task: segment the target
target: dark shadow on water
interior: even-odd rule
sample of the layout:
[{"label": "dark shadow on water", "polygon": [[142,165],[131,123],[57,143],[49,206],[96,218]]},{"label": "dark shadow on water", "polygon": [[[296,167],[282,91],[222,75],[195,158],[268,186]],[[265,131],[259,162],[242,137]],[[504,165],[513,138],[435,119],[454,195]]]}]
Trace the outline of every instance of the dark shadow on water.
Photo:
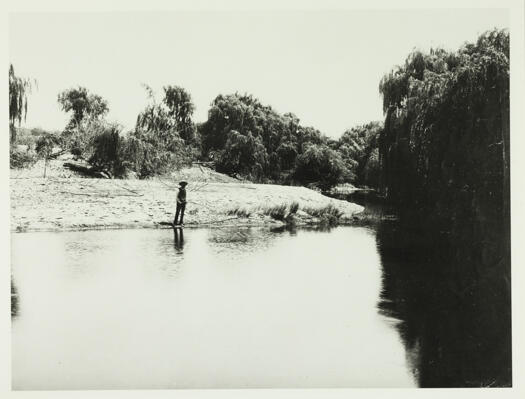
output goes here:
[{"label": "dark shadow on water", "polygon": [[382,290],[378,307],[381,314],[400,320],[396,327],[406,348],[408,362],[421,387],[503,387],[512,385],[510,267],[508,254],[500,254],[500,262],[494,262],[495,257],[484,256],[476,242],[462,243],[451,238],[449,233],[437,233],[411,226],[402,226],[396,222],[382,222],[377,227],[377,245],[383,267]]},{"label": "dark shadow on water", "polygon": [[275,233],[287,233],[291,236],[296,236],[298,233],[298,231],[304,231],[313,232],[311,231],[320,232],[330,232],[334,227],[327,224],[319,224],[321,225],[302,226],[290,225],[286,225],[275,227],[270,228],[270,232]]},{"label": "dark shadow on water", "polygon": [[175,228],[173,229],[174,233],[174,247],[175,249],[178,254],[182,254],[183,253],[184,245],[184,232],[182,228]]},{"label": "dark shadow on water", "polygon": [[18,292],[16,287],[13,281],[13,279],[11,276],[11,316],[12,318],[16,317],[19,313],[19,307]]}]

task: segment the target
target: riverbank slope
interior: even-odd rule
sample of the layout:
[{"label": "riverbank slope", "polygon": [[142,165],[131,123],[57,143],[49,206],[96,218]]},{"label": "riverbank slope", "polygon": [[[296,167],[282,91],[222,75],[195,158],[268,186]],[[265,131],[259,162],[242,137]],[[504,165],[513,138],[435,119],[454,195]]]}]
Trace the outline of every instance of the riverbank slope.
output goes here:
[{"label": "riverbank slope", "polygon": [[145,180],[130,179],[126,180],[96,179],[53,173],[47,179],[14,171],[11,175],[11,232],[76,230],[83,229],[158,227],[173,220],[179,180],[189,180],[185,223],[186,227],[208,226],[284,224],[268,215],[270,208],[285,205],[289,208],[292,203],[297,203],[299,208],[294,217],[298,225],[319,223],[319,219],[311,215],[311,211],[332,205],[342,213],[341,222],[351,222],[354,215],[364,210],[361,206],[345,201],[329,198],[315,191],[302,187],[298,187],[240,182],[205,168],[188,168],[180,171],[170,177]]}]

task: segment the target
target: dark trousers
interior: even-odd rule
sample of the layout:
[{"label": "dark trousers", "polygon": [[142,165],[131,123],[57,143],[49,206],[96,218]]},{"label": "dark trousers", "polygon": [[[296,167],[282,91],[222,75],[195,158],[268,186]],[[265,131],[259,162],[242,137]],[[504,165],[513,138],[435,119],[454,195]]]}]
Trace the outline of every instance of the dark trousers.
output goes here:
[{"label": "dark trousers", "polygon": [[[177,203],[176,212],[174,222],[174,224],[183,224],[183,220],[185,208],[185,203],[179,204],[181,203]],[[179,213],[180,215],[180,220],[179,217]]]}]

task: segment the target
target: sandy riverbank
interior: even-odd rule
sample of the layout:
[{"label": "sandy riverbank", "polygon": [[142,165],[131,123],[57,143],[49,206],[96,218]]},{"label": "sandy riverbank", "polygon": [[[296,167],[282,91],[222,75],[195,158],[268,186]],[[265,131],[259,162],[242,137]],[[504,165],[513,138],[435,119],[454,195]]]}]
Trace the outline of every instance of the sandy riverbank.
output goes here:
[{"label": "sandy riverbank", "polygon": [[[328,198],[315,191],[302,187],[256,184],[237,182],[232,178],[201,168],[198,172],[189,168],[168,179],[136,180],[117,180],[84,178],[71,175],[65,177],[55,173],[45,178],[14,172],[11,179],[11,231],[52,231],[105,228],[130,228],[159,227],[159,222],[172,222],[174,214],[178,181],[183,178],[190,181],[188,188],[188,204],[186,210],[185,223],[186,227],[207,226],[282,224],[263,213],[269,207],[296,202],[300,205],[296,218],[298,224],[314,224],[319,221],[303,211],[309,208],[322,208],[331,203],[343,213],[342,221],[350,222],[354,215],[362,211],[361,206],[344,201]],[[228,214],[233,209],[244,209],[250,217],[240,217]]]}]

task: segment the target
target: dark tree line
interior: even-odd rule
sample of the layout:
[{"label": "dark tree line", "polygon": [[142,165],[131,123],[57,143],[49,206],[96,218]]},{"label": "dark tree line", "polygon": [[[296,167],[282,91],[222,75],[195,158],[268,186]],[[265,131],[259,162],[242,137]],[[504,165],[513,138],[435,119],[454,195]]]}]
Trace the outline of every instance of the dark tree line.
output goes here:
[{"label": "dark tree line", "polygon": [[381,186],[389,199],[396,203],[410,204],[414,209],[430,210],[436,218],[451,221],[467,217],[473,220],[503,220],[508,218],[509,204],[509,37],[506,31],[494,30],[481,35],[476,43],[468,43],[456,52],[433,50],[428,53],[414,52],[408,57],[404,65],[397,68],[381,80],[380,89],[384,99],[385,127],[379,139],[379,149],[381,164]]}]

